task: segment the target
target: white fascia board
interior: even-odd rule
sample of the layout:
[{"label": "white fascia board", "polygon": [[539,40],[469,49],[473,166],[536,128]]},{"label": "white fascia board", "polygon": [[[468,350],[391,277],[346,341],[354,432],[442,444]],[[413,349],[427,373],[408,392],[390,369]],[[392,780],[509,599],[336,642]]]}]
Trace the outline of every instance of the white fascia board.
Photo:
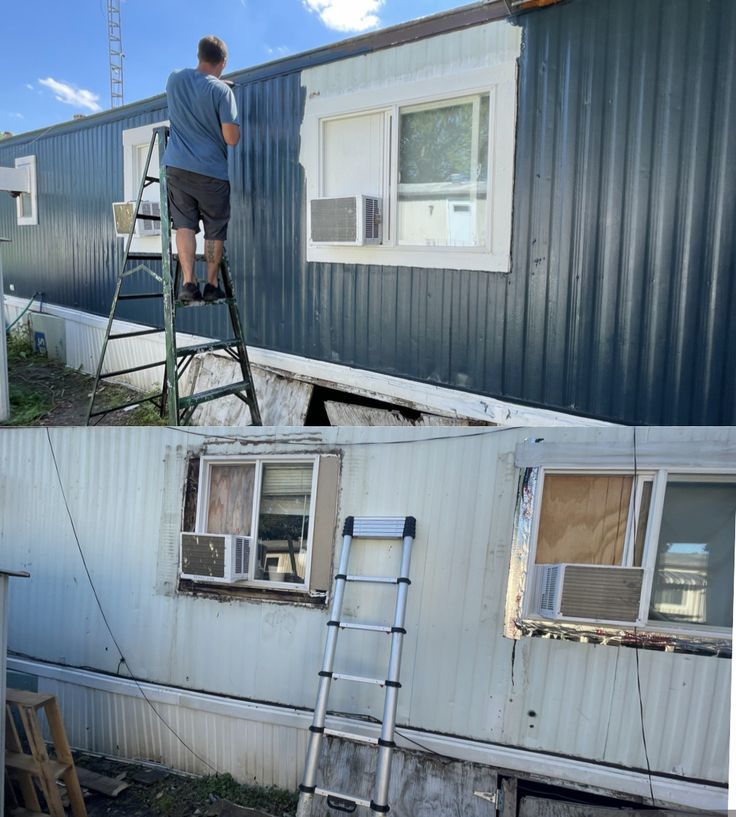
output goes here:
[{"label": "white fascia board", "polygon": [[[683,778],[668,778],[581,760],[459,738],[443,736],[403,727],[396,737],[397,744],[403,748],[416,750],[418,743],[429,750],[462,761],[479,763],[534,779],[590,792],[635,798],[650,802],[653,792],[657,805],[717,811],[726,810],[727,787],[691,781]],[[141,699],[141,689],[152,703],[175,705],[198,711],[306,730],[312,722],[312,712],[285,706],[267,705],[130,680],[79,669],[46,664],[42,662],[8,656],[8,669],[47,679]],[[374,737],[380,736],[380,726],[341,717],[330,717],[330,727]]]},{"label": "white fascia board", "polygon": [[30,174],[27,167],[10,168],[6,167],[0,167],[0,191],[31,194],[31,181]]}]

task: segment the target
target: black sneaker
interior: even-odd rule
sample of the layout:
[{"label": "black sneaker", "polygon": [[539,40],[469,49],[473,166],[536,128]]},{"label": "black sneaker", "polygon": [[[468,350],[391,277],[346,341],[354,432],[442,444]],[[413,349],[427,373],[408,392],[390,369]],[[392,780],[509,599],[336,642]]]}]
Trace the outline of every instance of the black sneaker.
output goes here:
[{"label": "black sneaker", "polygon": [[207,283],[204,288],[203,297],[205,302],[211,302],[223,299],[227,297],[225,292],[217,286]]},{"label": "black sneaker", "polygon": [[183,303],[202,301],[202,296],[198,284],[188,282],[183,284],[179,292],[178,300]]}]

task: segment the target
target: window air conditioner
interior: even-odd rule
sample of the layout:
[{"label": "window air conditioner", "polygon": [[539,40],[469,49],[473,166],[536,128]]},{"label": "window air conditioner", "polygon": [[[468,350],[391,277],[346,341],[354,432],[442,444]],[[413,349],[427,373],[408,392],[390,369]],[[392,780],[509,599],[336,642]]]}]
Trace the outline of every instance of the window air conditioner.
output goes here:
[{"label": "window air conditioner", "polygon": [[197,581],[227,584],[248,579],[248,569],[250,553],[251,539],[247,537],[229,534],[216,534],[181,532],[180,574],[181,578]]},{"label": "window air conditioner", "polygon": [[544,617],[558,620],[573,619],[632,623],[638,620],[644,570],[640,568],[598,565],[562,564],[536,565],[536,613]]},{"label": "window air conditioner", "polygon": [[[140,206],[139,215],[146,216],[155,216],[156,219],[137,218],[135,226],[135,236],[149,236],[160,235],[160,203],[156,201],[142,201]],[[127,237],[131,229],[135,208],[135,202],[117,202],[112,204],[116,233],[116,237]]]},{"label": "window air conditioner", "polygon": [[378,197],[362,195],[343,197],[314,199],[310,201],[311,223],[311,241],[316,244],[364,245],[381,243],[381,201]]}]

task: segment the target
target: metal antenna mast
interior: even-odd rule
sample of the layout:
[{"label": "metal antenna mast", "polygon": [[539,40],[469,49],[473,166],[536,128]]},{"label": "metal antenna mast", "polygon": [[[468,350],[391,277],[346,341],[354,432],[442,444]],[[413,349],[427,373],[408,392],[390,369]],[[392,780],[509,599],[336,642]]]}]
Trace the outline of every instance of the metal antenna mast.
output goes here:
[{"label": "metal antenna mast", "polygon": [[124,104],[123,77],[123,61],[120,0],[107,0],[107,7],[109,62],[110,86],[111,108],[119,107]]}]

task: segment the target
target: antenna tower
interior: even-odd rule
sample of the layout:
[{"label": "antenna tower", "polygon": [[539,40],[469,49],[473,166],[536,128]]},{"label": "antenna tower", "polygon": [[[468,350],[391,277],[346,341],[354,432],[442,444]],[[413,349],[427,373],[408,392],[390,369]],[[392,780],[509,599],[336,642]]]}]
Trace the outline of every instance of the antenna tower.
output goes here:
[{"label": "antenna tower", "polygon": [[109,66],[111,107],[116,108],[124,104],[123,78],[123,60],[121,22],[120,0],[107,0],[108,43],[109,51]]}]

